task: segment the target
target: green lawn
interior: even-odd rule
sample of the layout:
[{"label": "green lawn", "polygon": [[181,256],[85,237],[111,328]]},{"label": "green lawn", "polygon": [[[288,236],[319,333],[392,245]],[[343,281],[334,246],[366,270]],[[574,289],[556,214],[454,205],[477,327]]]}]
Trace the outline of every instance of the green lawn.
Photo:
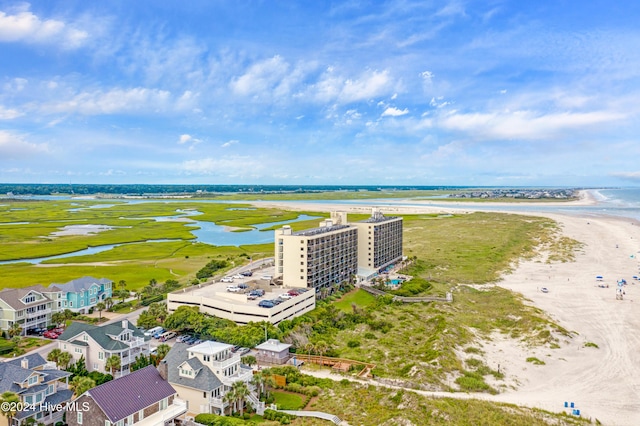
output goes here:
[{"label": "green lawn", "polygon": [[347,312],[351,312],[353,308],[352,307],[354,304],[358,307],[363,308],[370,305],[375,301],[375,297],[369,293],[361,289],[357,289],[345,295],[339,300],[334,303],[334,306],[342,311]]},{"label": "green lawn", "polygon": [[284,392],[278,391],[273,391],[272,394],[279,409],[286,410],[298,410],[303,408],[302,404],[303,404],[306,397],[298,394]]}]

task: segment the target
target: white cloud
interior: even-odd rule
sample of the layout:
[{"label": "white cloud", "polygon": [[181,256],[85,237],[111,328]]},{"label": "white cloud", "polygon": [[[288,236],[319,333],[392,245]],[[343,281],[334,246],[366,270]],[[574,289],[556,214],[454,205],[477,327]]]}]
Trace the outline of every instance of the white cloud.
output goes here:
[{"label": "white cloud", "polygon": [[235,93],[243,95],[259,94],[273,88],[284,78],[289,68],[289,64],[279,56],[274,57],[254,64],[248,69],[246,73],[235,79],[231,84],[231,88]]},{"label": "white cloud", "polygon": [[113,89],[106,92],[101,91],[87,92],[83,92],[67,100],[50,104],[44,104],[41,108],[41,112],[46,113],[78,113],[86,115],[95,115],[112,114],[128,112],[154,113],[163,112],[175,107],[171,100],[171,96],[169,92],[164,90],[141,88],[139,87],[130,89]]},{"label": "white cloud", "polygon": [[440,126],[448,129],[466,132],[480,138],[493,138],[510,139],[514,138],[529,139],[540,139],[548,138],[562,132],[620,120],[625,118],[623,114],[603,111],[579,113],[564,113],[542,114],[531,111],[517,111],[513,112],[461,114],[454,111],[440,120]]},{"label": "white cloud", "polygon": [[626,180],[640,182],[640,171],[635,171],[637,172],[622,172],[612,173],[609,175],[616,177]]},{"label": "white cloud", "polygon": [[395,117],[405,115],[409,113],[409,110],[405,108],[404,110],[401,110],[397,108],[393,107],[388,107],[382,114],[381,116],[390,116]]},{"label": "white cloud", "polygon": [[0,105],[0,120],[11,120],[21,116],[24,115],[24,114],[14,109],[8,109]]},{"label": "white cloud", "polygon": [[88,37],[88,33],[82,30],[69,25],[62,21],[54,19],[47,19],[43,20],[28,10],[24,10],[12,15],[0,11],[0,42],[23,42],[37,44],[57,44],[66,49],[79,47],[85,42]]},{"label": "white cloud", "polygon": [[343,104],[373,99],[373,98],[386,95],[393,91],[394,85],[390,75],[389,71],[366,71],[356,78],[347,78],[341,75],[335,75],[333,68],[328,70],[321,76],[320,80],[309,88],[312,97],[321,102],[327,102],[336,101]]},{"label": "white cloud", "polygon": [[432,82],[434,75],[431,71],[425,71],[419,74],[426,82]]},{"label": "white cloud", "polygon": [[27,159],[35,155],[46,153],[49,151],[48,144],[37,144],[26,141],[23,136],[17,135],[7,131],[0,130],[0,161],[5,160],[12,160],[20,158],[20,159],[24,158]]},{"label": "white cloud", "polygon": [[259,162],[248,156],[225,156],[227,157],[206,158],[184,161],[180,167],[186,174],[213,175],[230,175],[237,176],[239,172],[246,171],[253,173],[260,171],[264,166]]},{"label": "white cloud", "polygon": [[23,78],[13,78],[13,79],[3,85],[3,89],[7,92],[21,92],[27,86],[28,82],[28,80]]},{"label": "white cloud", "polygon": [[231,140],[226,142],[221,145],[222,148],[226,148],[239,143],[239,141],[237,140]]},{"label": "white cloud", "polygon": [[192,140],[192,136],[191,136],[187,134],[184,134],[180,136],[178,143],[180,144],[184,144]]}]

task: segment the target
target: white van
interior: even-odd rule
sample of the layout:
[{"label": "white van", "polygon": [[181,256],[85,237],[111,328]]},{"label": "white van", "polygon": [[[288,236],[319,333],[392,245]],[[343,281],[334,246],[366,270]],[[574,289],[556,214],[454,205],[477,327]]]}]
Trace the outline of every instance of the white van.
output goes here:
[{"label": "white van", "polygon": [[152,336],[163,329],[163,328],[159,326],[150,329],[144,332],[144,335],[147,336]]},{"label": "white van", "polygon": [[172,331],[167,331],[160,336],[159,341],[164,342],[165,342],[175,337],[176,337],[176,333]]}]

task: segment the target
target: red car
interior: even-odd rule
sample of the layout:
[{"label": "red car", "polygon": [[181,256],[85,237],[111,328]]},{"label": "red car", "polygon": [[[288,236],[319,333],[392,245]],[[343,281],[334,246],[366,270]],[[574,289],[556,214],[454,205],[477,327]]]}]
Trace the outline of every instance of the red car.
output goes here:
[{"label": "red car", "polygon": [[51,330],[53,332],[59,335],[60,335],[64,332],[64,328],[60,327],[56,328],[55,328]]},{"label": "red car", "polygon": [[43,335],[44,337],[52,339],[56,339],[60,336],[58,334],[51,330],[46,332]]}]

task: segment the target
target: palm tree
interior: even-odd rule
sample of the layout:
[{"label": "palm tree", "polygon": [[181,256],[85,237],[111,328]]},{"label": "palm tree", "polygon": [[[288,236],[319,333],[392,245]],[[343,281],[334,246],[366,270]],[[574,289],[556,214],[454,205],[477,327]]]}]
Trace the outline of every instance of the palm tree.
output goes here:
[{"label": "palm tree", "polygon": [[325,341],[321,340],[315,344],[315,350],[320,356],[320,364],[323,365],[322,358],[323,354],[328,350],[328,345]]},{"label": "palm tree", "polygon": [[104,302],[107,309],[108,311],[113,305],[113,299],[110,297],[109,297],[105,299]]},{"label": "palm tree", "polygon": [[104,302],[100,302],[96,304],[96,308],[99,312],[99,318],[101,321],[101,313],[106,307],[105,303]]},{"label": "palm tree", "polygon": [[304,346],[304,350],[307,351],[308,357],[308,361],[309,365],[311,363],[310,358],[311,360],[311,354],[312,352],[315,348],[313,343],[309,342],[307,342]]},{"label": "palm tree", "polygon": [[265,384],[266,378],[261,371],[259,371],[255,374],[254,374],[251,380],[251,384],[252,384],[257,387],[258,398],[261,398],[260,397],[264,391]]},{"label": "palm tree", "polygon": [[230,409],[230,416],[231,414],[232,416],[235,411],[236,396],[234,391],[231,388],[223,397],[223,402],[228,404]]},{"label": "palm tree", "polygon": [[117,355],[110,355],[112,356],[108,357],[105,363],[105,370],[110,371],[111,371],[111,375],[115,377],[115,372],[116,370],[120,370],[121,366],[121,358]]},{"label": "palm tree", "polygon": [[257,362],[257,360],[255,356],[251,355],[247,355],[242,357],[241,358],[241,362],[249,366],[250,368],[253,364],[254,366]]},{"label": "palm tree", "polygon": [[19,323],[15,322],[10,326],[9,330],[8,328],[8,333],[10,337],[19,336],[22,334],[22,330],[23,330]]},{"label": "palm tree", "polygon": [[269,388],[272,388],[276,386],[276,383],[274,378],[273,375],[269,374],[264,376],[264,388],[265,398],[269,398],[270,393],[269,392]]},{"label": "palm tree", "polygon": [[63,312],[57,312],[53,314],[52,314],[51,318],[52,322],[56,325],[58,325],[64,322],[65,320],[65,316]]},{"label": "palm tree", "polygon": [[15,392],[6,391],[0,395],[0,411],[8,420],[7,424],[10,425],[12,424],[12,420],[17,413],[18,404],[20,400],[19,396]]},{"label": "palm tree", "polygon": [[240,416],[243,416],[244,405],[244,401],[246,397],[251,393],[246,383],[241,381],[237,382],[233,383],[232,389],[235,395],[238,405],[240,412]]},{"label": "palm tree", "polygon": [[124,291],[126,288],[126,281],[124,280],[120,280],[118,284],[119,288],[120,286],[121,291]]},{"label": "palm tree", "polygon": [[70,386],[74,392],[75,396],[77,397],[81,395],[88,390],[96,386],[96,384],[94,380],[86,376],[75,376],[71,382]]},{"label": "palm tree", "polygon": [[66,370],[70,363],[72,359],[72,357],[71,353],[62,351],[59,355],[57,361],[57,362],[61,368],[62,367],[65,371]]},{"label": "palm tree", "polygon": [[56,363],[56,368],[58,367],[59,359],[62,352],[60,349],[56,348],[55,347],[47,356],[47,360],[52,362]]},{"label": "palm tree", "polygon": [[171,348],[168,344],[161,344],[156,348],[157,354],[157,362],[158,362],[165,358]]}]

